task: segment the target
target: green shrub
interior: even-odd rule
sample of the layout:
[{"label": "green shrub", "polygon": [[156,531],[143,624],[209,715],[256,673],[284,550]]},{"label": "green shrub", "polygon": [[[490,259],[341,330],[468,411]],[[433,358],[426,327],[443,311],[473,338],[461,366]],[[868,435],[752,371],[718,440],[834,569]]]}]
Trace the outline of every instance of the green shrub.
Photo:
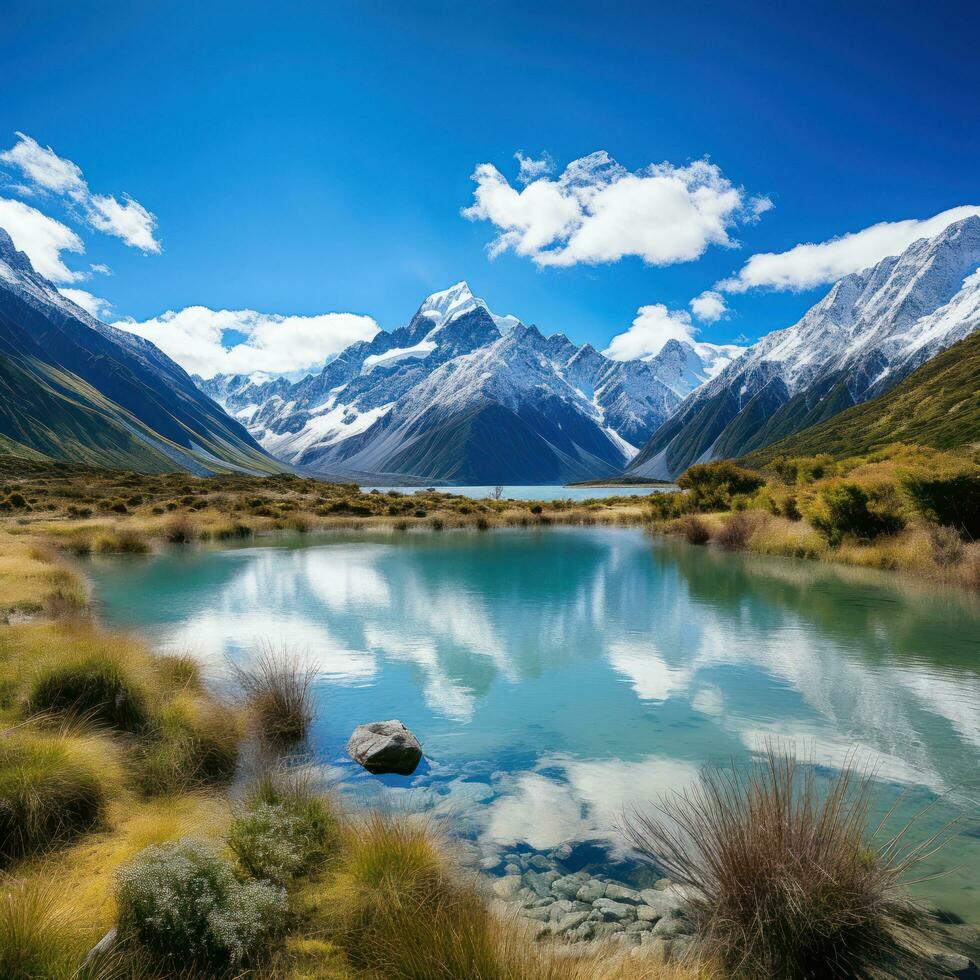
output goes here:
[{"label": "green shrub", "polygon": [[269,880],[282,886],[296,876],[310,872],[321,866],[335,846],[337,838],[336,823],[325,801],[311,793],[304,783],[281,777],[264,779],[254,788],[245,805],[233,820],[227,840],[243,868],[255,878]]},{"label": "green shrub", "polygon": [[764,485],[765,481],[759,474],[739,467],[730,460],[720,460],[712,463],[696,464],[685,471],[677,481],[678,486],[688,491],[690,509],[702,511],[725,510],[731,508],[733,496],[752,494]]},{"label": "green shrub", "polygon": [[119,731],[135,732],[144,727],[149,717],[148,697],[142,687],[116,659],[93,653],[78,660],[43,666],[33,679],[27,698],[28,710],[33,713],[70,713],[82,716],[87,720],[104,723]]},{"label": "green shrub", "polygon": [[975,540],[980,538],[980,473],[973,472],[944,476],[939,476],[916,473],[903,475],[900,484],[915,510],[927,519],[937,524],[955,528],[962,537]]},{"label": "green shrub", "polygon": [[0,866],[20,857],[45,851],[98,824],[107,799],[107,790],[98,770],[96,757],[83,742],[59,736],[7,734],[0,741]]},{"label": "green shrub", "polygon": [[885,534],[895,533],[905,525],[901,516],[885,507],[874,508],[871,496],[863,487],[855,483],[837,482],[821,490],[816,505],[808,515],[811,525],[833,546],[839,545],[845,536],[850,536],[862,541],[868,541]]},{"label": "green shrub", "polygon": [[120,931],[174,966],[241,964],[255,951],[260,941],[273,931],[286,910],[285,892],[265,882],[240,882],[235,875],[232,863],[203,842],[187,839],[147,848],[115,875]]}]

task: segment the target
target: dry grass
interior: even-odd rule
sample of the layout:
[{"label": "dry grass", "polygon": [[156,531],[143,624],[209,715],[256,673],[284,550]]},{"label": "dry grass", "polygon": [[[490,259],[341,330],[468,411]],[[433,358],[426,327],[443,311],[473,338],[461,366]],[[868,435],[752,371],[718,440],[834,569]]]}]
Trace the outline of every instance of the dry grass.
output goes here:
[{"label": "dry grass", "polygon": [[34,980],[39,977],[54,980],[69,980],[85,953],[84,940],[78,930],[73,909],[67,900],[61,887],[55,882],[39,882],[25,883],[0,878],[0,975],[7,980]]},{"label": "dry grass", "polygon": [[663,800],[654,813],[634,812],[625,819],[625,831],[634,846],[674,881],[692,888],[690,906],[699,927],[699,945],[739,977],[821,978],[908,977],[919,976],[918,916],[902,888],[917,863],[944,843],[949,827],[914,844],[911,824],[891,836],[883,832],[884,819],[875,829],[869,822],[874,793],[872,775],[849,762],[824,788],[813,765],[798,765],[795,756],[770,743],[759,763],[747,769],[706,769],[696,787]]},{"label": "dry grass", "polygon": [[263,738],[272,744],[293,745],[305,739],[314,716],[314,686],[318,673],[317,669],[283,647],[265,645],[246,665],[230,661],[229,666]]}]

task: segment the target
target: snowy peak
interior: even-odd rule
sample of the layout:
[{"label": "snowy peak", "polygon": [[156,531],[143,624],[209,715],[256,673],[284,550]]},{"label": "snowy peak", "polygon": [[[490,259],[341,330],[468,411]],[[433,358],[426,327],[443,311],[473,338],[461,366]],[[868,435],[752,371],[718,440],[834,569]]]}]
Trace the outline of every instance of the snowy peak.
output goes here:
[{"label": "snowy peak", "polygon": [[473,294],[466,281],[461,281],[445,289],[434,293],[427,297],[419,308],[408,328],[412,335],[429,339],[452,321],[479,308],[485,311],[493,321],[498,330],[502,335],[521,323],[517,318],[511,315],[500,316],[492,312],[487,303]]},{"label": "snowy peak", "polygon": [[980,327],[980,216],[971,216],[949,226],[933,238],[916,240],[901,255],[888,257],[866,270],[844,277],[793,326],[771,333],[693,392],[638,455],[631,471],[643,476],[673,478],[693,463],[748,453],[825,419],[850,406],[881,395],[922,364]]}]

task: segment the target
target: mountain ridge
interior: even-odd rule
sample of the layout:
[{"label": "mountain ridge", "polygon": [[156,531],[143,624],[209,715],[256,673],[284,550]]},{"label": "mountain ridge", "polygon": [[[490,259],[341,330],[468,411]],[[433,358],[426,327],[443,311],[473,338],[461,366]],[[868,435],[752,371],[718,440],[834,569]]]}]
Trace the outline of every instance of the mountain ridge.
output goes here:
[{"label": "mountain ridge", "polygon": [[955,222],[934,238],[917,240],[899,255],[888,257],[864,271],[844,277],[793,326],[769,334],[686,399],[626,468],[626,474],[671,480],[693,463],[719,458],[743,456],[881,394],[946,347],[968,335],[980,325],[980,216]]},{"label": "mountain ridge", "polygon": [[182,469],[203,473],[235,470],[258,473],[283,471],[284,467],[260,447],[239,423],[229,418],[199,391],[188,374],[150,342],[92,318],[35,271],[25,253],[17,251],[8,233],[0,227],[0,434],[5,453],[152,471]]},{"label": "mountain ridge", "polygon": [[500,317],[462,281],[427,297],[407,325],[347,348],[318,372],[298,381],[220,376],[196,383],[245,424],[264,447],[297,466],[323,473],[400,473],[409,478],[450,482],[564,482],[616,474],[694,385],[702,383],[718,362],[741,353],[741,348],[685,345],[672,340],[650,360],[615,361],[588,345],[576,346],[562,332],[547,336],[511,315]]}]

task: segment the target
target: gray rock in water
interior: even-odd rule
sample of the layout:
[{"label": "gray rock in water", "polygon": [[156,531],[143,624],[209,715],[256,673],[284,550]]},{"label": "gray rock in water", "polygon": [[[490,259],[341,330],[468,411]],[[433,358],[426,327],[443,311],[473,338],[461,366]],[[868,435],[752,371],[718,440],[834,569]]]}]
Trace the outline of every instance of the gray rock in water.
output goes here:
[{"label": "gray rock in water", "polygon": [[635,904],[641,902],[641,896],[639,892],[623,885],[615,883],[609,883],[606,888],[605,897],[617,901],[626,902]]},{"label": "gray rock in water", "polygon": [[600,911],[603,917],[606,921],[628,921],[636,918],[635,908],[632,906],[605,898],[599,898],[593,904],[594,908]]},{"label": "gray rock in water", "polygon": [[516,898],[523,885],[521,877],[517,875],[508,875],[494,880],[492,887],[495,894],[500,898],[506,900],[511,900]]},{"label": "gray rock in water", "polygon": [[645,904],[656,911],[662,916],[676,913],[684,904],[682,898],[673,892],[650,889],[645,889],[640,893],[640,897]]},{"label": "gray rock in water", "polygon": [[576,898],[580,901],[591,903],[605,895],[606,889],[606,884],[596,879],[592,879],[580,887],[576,894]]},{"label": "gray rock in water", "polygon": [[357,727],[348,741],[347,750],[351,758],[372,774],[393,773],[403,775],[409,775],[414,772],[422,758],[421,745],[415,736],[398,720],[389,720],[362,725]]},{"label": "gray rock in water", "polygon": [[969,958],[962,954],[950,952],[941,952],[934,955],[933,960],[940,969],[949,975],[966,980],[970,978],[980,977],[980,972]]}]

